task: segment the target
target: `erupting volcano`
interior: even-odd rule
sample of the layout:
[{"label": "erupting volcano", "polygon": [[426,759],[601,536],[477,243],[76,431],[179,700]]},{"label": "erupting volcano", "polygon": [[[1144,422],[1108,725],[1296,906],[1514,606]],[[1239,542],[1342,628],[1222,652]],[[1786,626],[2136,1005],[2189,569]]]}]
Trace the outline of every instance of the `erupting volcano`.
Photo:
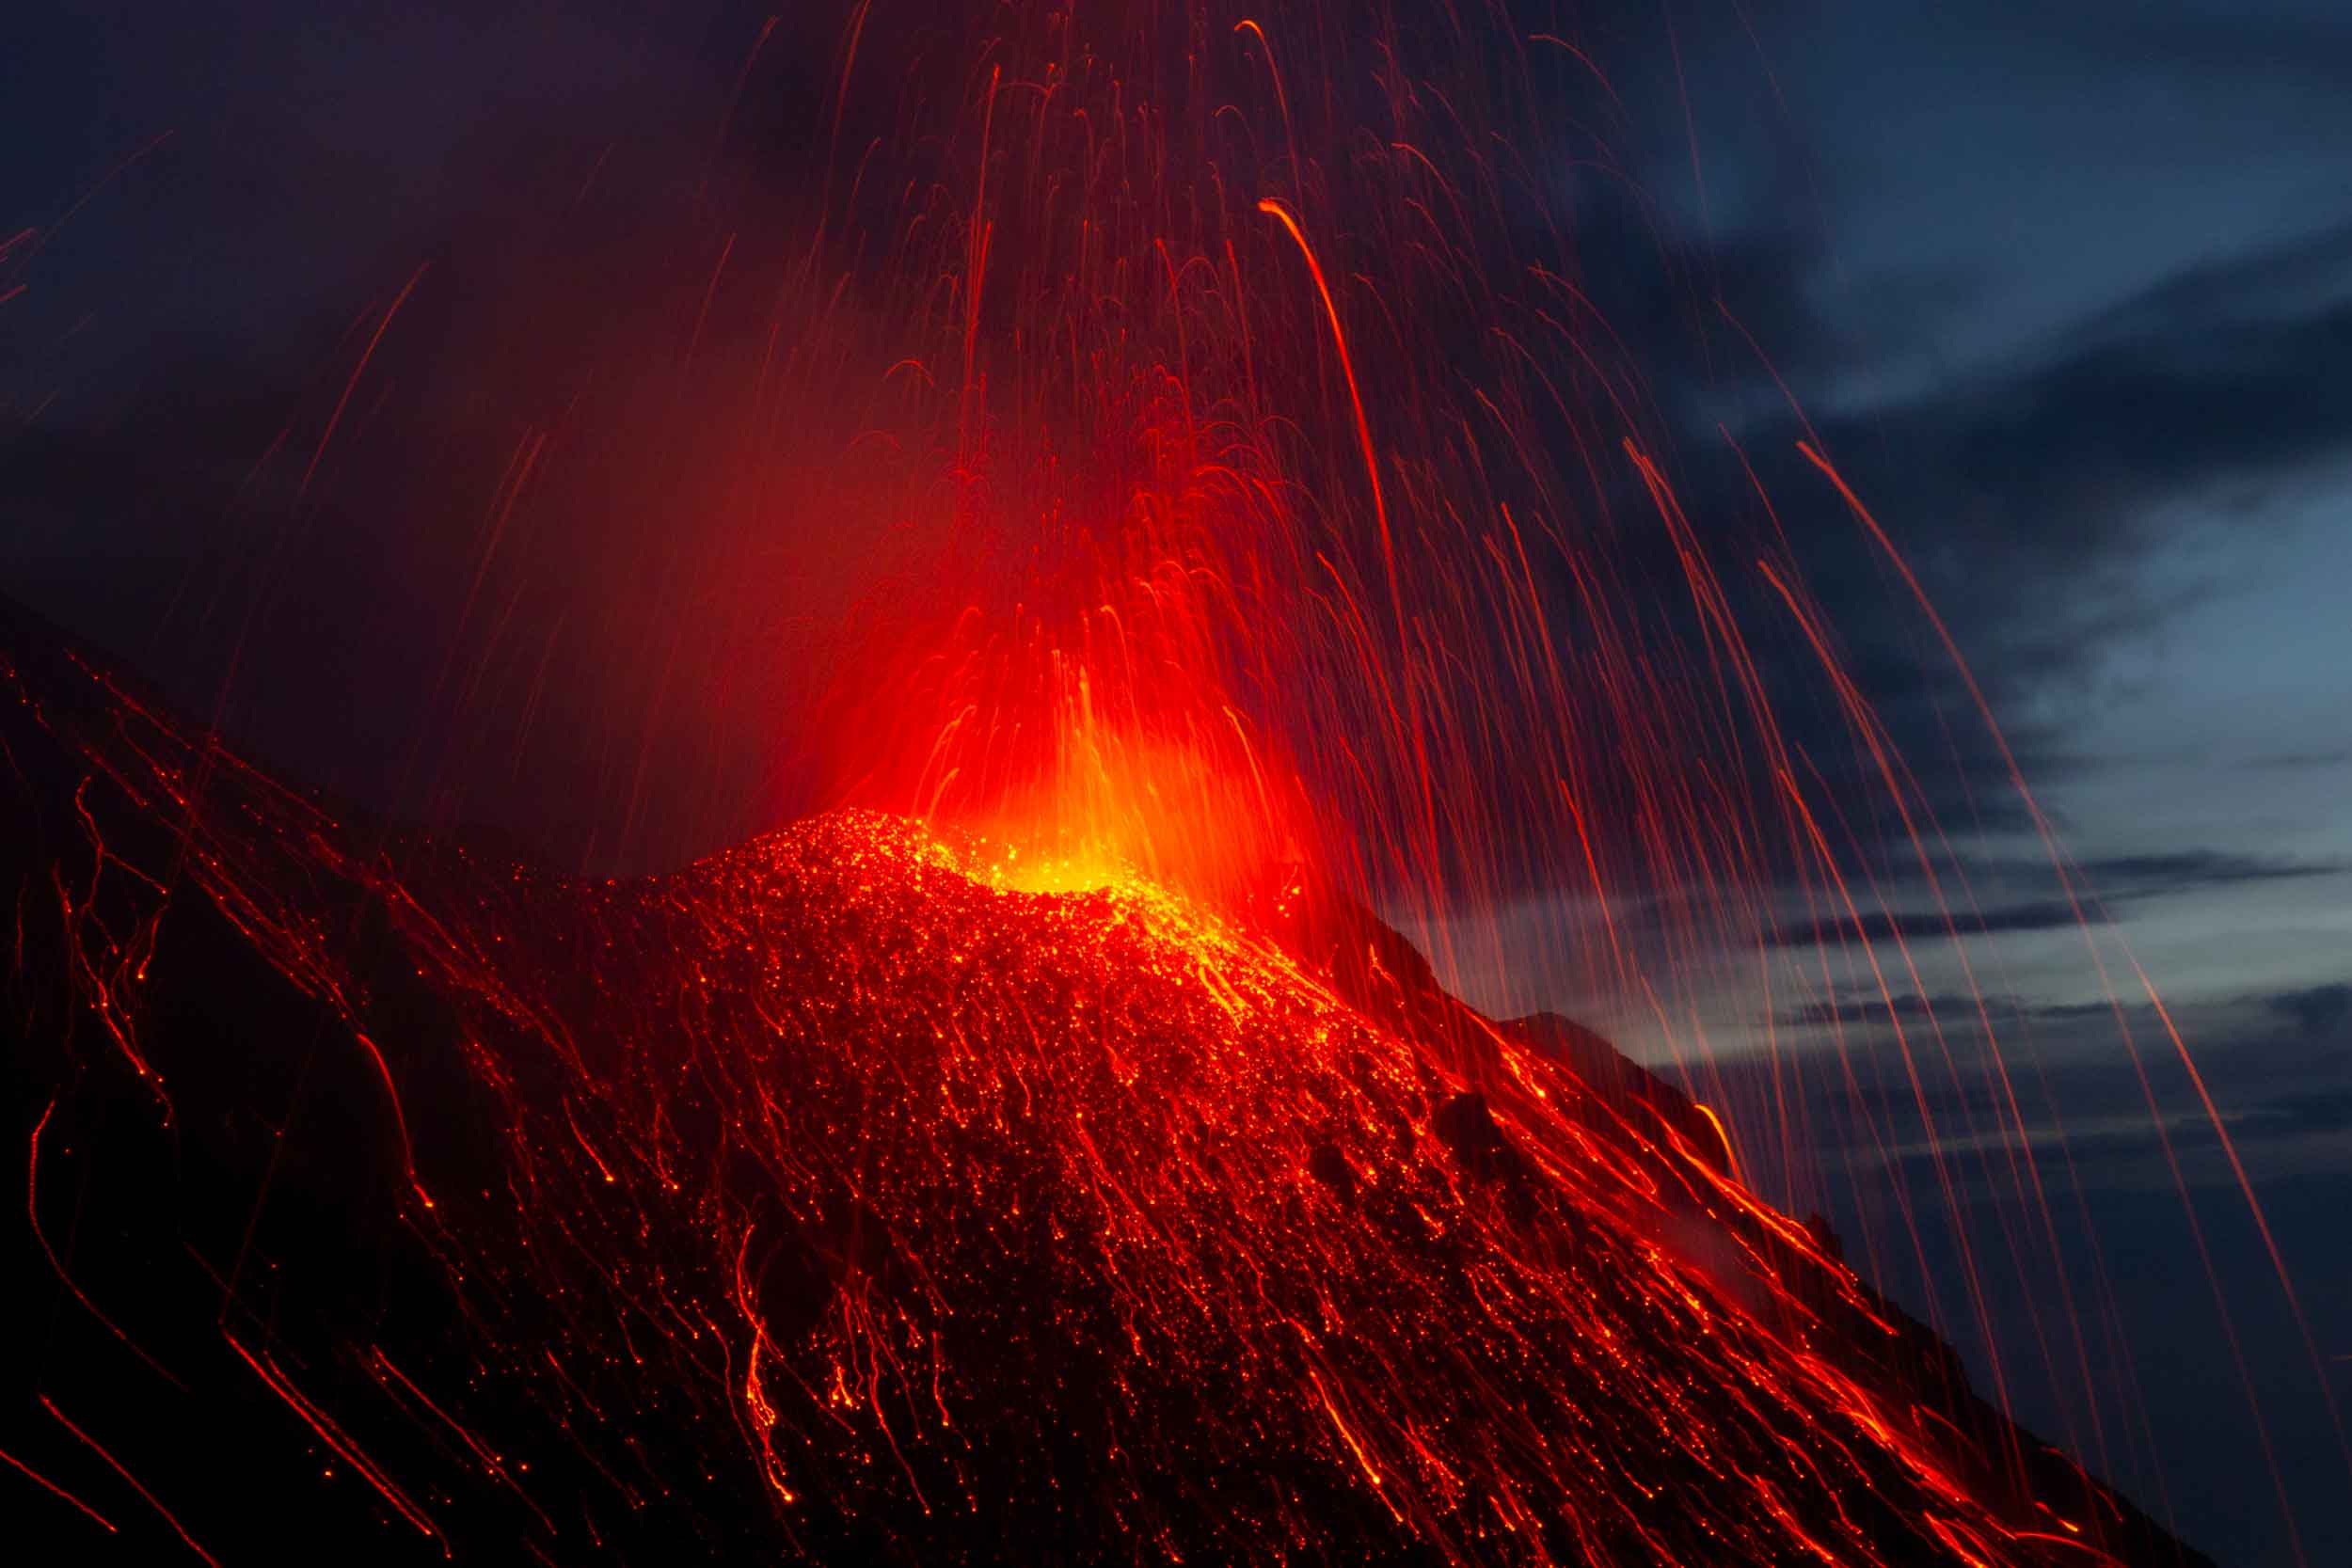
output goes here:
[{"label": "erupting volcano", "polygon": [[[72,1299],[43,1406],[208,1560],[322,1549],[494,1560],[1125,1560],[1985,1564],[2198,1561],[2119,1496],[1974,1397],[1951,1353],[1838,1261],[1835,1241],[1750,1193],[1717,1118],[1561,1019],[1498,1023],[1445,995],[1408,944],[1306,867],[1279,866],[1253,903],[1220,912],[1136,876],[1041,892],[1008,849],[871,812],[821,816],[666,877],[585,883],[427,841],[384,847],[162,715],[84,661],[18,642],[8,666],[13,808],[40,825],[17,873],[18,1064],[57,1079],[31,1135],[27,1270],[52,1270]],[[117,1518],[39,1475],[109,1535],[156,1521]],[[267,1215],[221,1199],[258,1181]]]},{"label": "erupting volcano", "polygon": [[[2126,1359],[2106,1257],[2083,1283],[2055,1096],[2012,1069],[1958,819],[2040,849],[2165,1139],[2143,1053],[2187,1074],[2297,1321],[2282,1257],[2171,1014],[2118,954],[1934,598],[1785,388],[1802,438],[1757,456],[1727,398],[1714,424],[1734,515],[1693,524],[1676,421],[1595,298],[1585,231],[1660,214],[1576,206],[1551,162],[1606,175],[1625,104],[1581,34],[1544,6],[1329,8],[1263,19],[1212,4],[945,7],[948,23],[885,42],[880,3],[758,27],[691,181],[625,145],[521,182],[544,197],[529,283],[492,288],[504,261],[405,265],[338,339],[317,397],[252,461],[230,515],[250,535],[184,612],[226,647],[214,724],[25,615],[1,635],[10,1097],[26,1136],[8,1339],[39,1361],[0,1451],[54,1527],[136,1560],[622,1562],[1227,1562],[2032,1568],[2202,1562],[2102,1476],[2137,1435],[2101,1402]],[[265,657],[288,560],[330,538],[405,658],[421,736],[347,802],[230,739],[238,685],[310,681],[354,707],[334,668]],[[1814,588],[1825,560],[1895,603],[1938,682],[1900,716],[1873,701],[1885,646],[1850,647]],[[1661,242],[1646,289],[1760,388],[1780,373],[1693,260]],[[415,613],[344,507],[374,476],[413,513]],[[1817,1168],[1807,1085],[1830,1081],[1867,1160]],[[735,192],[729,138],[790,147],[794,178]],[[468,451],[453,432],[518,382],[497,442]],[[1818,1212],[1841,1185],[1883,1222],[1840,1236]],[[1958,790],[1926,778],[1919,735],[1969,760]],[[1797,503],[1835,521],[1835,553],[1783,523]],[[0,241],[0,302],[43,244]],[[2020,1423],[2062,1412],[2063,1449]]]}]

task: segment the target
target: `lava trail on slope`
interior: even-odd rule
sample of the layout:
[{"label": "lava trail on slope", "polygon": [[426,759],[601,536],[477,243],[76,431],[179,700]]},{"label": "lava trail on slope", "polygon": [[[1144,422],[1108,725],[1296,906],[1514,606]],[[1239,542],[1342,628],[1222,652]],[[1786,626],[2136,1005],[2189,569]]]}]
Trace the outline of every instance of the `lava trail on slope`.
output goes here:
[{"label": "lava trail on slope", "polygon": [[1134,879],[1084,892],[1031,893],[997,847],[879,814],[821,816],[661,878],[585,883],[451,843],[395,835],[278,785],[92,663],[18,629],[5,672],[13,930],[8,1104],[29,1146],[0,1450],[48,1491],[20,1509],[141,1561],[185,1548],[224,1563],[311,1550],[382,1560],[1190,1560],[1760,1564],[2197,1562],[2127,1501],[1970,1396],[1955,1358],[1837,1260],[1833,1243],[1747,1193],[1713,1124],[1677,1092],[1559,1021],[1499,1024],[1444,995],[1406,942],[1301,870],[1248,909],[1217,914]]}]

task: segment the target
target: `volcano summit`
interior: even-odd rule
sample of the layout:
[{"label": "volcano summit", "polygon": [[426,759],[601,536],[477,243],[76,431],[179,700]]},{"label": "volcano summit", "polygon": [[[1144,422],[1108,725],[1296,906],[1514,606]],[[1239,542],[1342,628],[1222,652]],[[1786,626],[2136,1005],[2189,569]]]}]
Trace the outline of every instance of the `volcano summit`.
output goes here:
[{"label": "volcano summit", "polygon": [[13,965],[9,1112],[29,1141],[0,1450],[48,1492],[19,1503],[20,1528],[152,1561],[186,1548],[224,1564],[302,1552],[391,1561],[1164,1561],[1961,1564],[2197,1563],[2145,1514],[1971,1394],[1955,1357],[1843,1264],[1827,1235],[1756,1197],[1708,1113],[1564,1021],[1494,1022],[1445,995],[1403,939],[1304,871],[1279,878],[1252,908],[1215,912],[1137,879],[1035,893],[1003,847],[877,814],[825,816],[660,878],[585,882],[369,825],[278,784],[90,663],[20,630],[6,654]]}]

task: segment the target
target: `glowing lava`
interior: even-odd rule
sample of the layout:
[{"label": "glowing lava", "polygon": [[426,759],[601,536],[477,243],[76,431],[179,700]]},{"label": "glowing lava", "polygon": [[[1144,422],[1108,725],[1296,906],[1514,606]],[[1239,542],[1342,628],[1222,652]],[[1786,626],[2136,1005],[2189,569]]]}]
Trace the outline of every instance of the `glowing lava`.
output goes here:
[{"label": "glowing lava", "polygon": [[[398,874],[325,815],[116,692],[77,762],[174,833],[189,874],[249,944],[382,1066],[381,1135],[405,1171],[405,1218],[437,1259],[463,1321],[454,1345],[398,1323],[259,1321],[233,1291],[222,1315],[224,1352],[367,1482],[426,1549],[454,1534],[441,1515],[470,1489],[520,1496],[547,1551],[648,1509],[685,1516],[710,1549],[950,1560],[1116,1555],[1292,1560],[1894,1564],[2105,1560],[2091,1544],[2143,1528],[2127,1505],[1964,1396],[1934,1344],[1730,1175],[1688,1117],[1598,1085],[1565,1057],[1437,993],[1392,933],[1296,876],[1247,925],[1130,873],[1086,892],[1037,892],[1005,849],[874,813],[826,816],[660,879],[579,883],[425,847]],[[352,968],[342,921],[376,922],[432,1009]],[[363,1434],[398,1412],[444,1440],[432,1479],[401,1473]],[[457,1071],[499,1117],[489,1148],[469,1148],[449,1096],[420,1105],[406,1085]],[[384,1402],[333,1410],[295,1352],[362,1367]],[[120,973],[114,924],[75,934],[91,977]],[[602,1481],[586,1499],[539,1496],[568,1458]],[[118,892],[160,888],[103,841],[93,841]]]}]

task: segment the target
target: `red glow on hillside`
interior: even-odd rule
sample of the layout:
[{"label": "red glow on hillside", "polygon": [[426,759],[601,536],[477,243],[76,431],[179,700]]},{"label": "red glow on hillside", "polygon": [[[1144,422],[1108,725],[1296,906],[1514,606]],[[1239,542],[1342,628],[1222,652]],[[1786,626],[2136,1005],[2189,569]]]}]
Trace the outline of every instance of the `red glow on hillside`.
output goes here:
[{"label": "red glow on hillside", "polygon": [[[1445,996],[1401,942],[1327,884],[1295,875],[1244,918],[1127,873],[1088,891],[1037,892],[1002,847],[873,813],[822,816],[665,878],[586,884],[428,851],[399,875],[323,813],[112,692],[85,764],[184,833],[187,873],[256,951],[358,1039],[385,1042],[383,1126],[413,1136],[407,1217],[447,1269],[480,1365],[469,1387],[435,1380],[378,1338],[350,1346],[388,1402],[438,1433],[462,1485],[513,1493],[561,1537],[558,1500],[538,1495],[551,1433],[589,1469],[740,1519],[746,1499],[699,1477],[759,1477],[771,1539],[802,1551],[988,1557],[992,1543],[1147,1540],[1186,1557],[1223,1544],[1271,1558],[1417,1551],[1446,1562],[2010,1564],[2118,1560],[2097,1543],[2141,1541],[2145,1524],[2112,1494],[1966,1396],[1946,1351],[1733,1174],[1717,1119],[1629,1068],[1488,1020]],[[439,1493],[383,1457],[386,1410],[331,1406],[233,1295],[220,1326],[224,1350],[428,1542],[445,1538]],[[468,1157],[403,1085],[453,1040],[495,1128],[503,1187],[468,1187],[437,1167]],[[355,896],[448,1013],[447,1039],[397,1032],[406,1017],[346,963],[327,912]],[[710,1413],[656,1451],[634,1435],[678,1403]],[[77,935],[96,983],[126,960],[94,927]]]}]

